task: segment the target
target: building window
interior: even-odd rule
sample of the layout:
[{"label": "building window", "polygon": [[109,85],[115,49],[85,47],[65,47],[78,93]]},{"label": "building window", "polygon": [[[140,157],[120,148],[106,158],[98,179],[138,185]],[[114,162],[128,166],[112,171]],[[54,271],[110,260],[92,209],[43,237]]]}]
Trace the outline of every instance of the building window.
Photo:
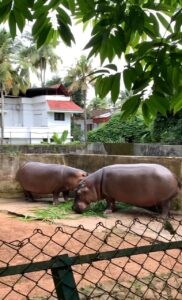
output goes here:
[{"label": "building window", "polygon": [[54,120],[59,121],[64,121],[65,119],[65,114],[63,113],[54,113]]}]

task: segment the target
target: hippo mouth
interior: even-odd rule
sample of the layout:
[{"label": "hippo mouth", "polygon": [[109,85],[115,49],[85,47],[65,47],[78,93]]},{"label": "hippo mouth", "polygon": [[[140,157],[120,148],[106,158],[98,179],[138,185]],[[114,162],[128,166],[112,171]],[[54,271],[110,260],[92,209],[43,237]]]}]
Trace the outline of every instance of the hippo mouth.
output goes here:
[{"label": "hippo mouth", "polygon": [[72,206],[74,207],[72,207],[73,211],[74,211],[79,214],[82,214],[84,212],[82,211],[77,207]]},{"label": "hippo mouth", "polygon": [[88,205],[87,204],[83,202],[78,202],[80,203],[73,204],[72,209],[77,213],[81,214],[82,213],[87,209]]}]

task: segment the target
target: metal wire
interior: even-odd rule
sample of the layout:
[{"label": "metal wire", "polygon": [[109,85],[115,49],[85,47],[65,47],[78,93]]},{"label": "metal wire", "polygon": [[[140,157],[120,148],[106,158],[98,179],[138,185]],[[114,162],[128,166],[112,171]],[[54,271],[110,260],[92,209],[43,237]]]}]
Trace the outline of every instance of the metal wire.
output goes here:
[{"label": "metal wire", "polygon": [[[64,271],[64,275],[59,284],[67,288],[72,287],[73,297],[63,299],[74,299],[74,293],[78,293],[80,299],[162,299],[182,299],[182,253],[181,249],[170,249],[172,242],[182,242],[182,221],[180,216],[171,217],[167,222],[159,218],[148,218],[142,216],[133,220],[124,221],[118,220],[112,228],[109,228],[102,223],[98,223],[93,230],[89,230],[80,225],[79,227],[57,227],[53,234],[49,235],[39,229],[35,230],[32,235],[21,241],[15,241],[8,243],[5,241],[0,241],[0,299],[5,300],[18,300],[28,299],[33,300],[58,299],[55,285],[53,281],[51,270],[57,265],[57,269]],[[76,288],[68,281],[64,277],[68,275],[66,270],[69,264],[72,268]],[[165,243],[166,250],[161,250],[153,253],[154,248],[161,243]],[[150,246],[150,252],[139,254],[139,249],[144,246]],[[130,254],[125,256],[119,256],[117,253],[123,249],[130,250]],[[19,270],[14,272],[15,268]],[[11,266],[15,266],[13,270]]]}]

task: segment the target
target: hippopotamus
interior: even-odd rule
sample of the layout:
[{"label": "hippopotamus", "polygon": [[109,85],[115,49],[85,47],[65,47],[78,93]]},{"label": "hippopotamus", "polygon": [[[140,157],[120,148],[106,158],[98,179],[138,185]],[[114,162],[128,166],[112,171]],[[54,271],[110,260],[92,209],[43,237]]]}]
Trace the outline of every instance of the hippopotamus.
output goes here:
[{"label": "hippopotamus", "polygon": [[105,213],[113,212],[115,209],[115,201],[119,201],[141,207],[148,208],[157,206],[162,208],[162,214],[164,215],[168,214],[170,202],[177,195],[181,185],[176,176],[167,168],[158,164],[139,163],[137,164],[117,164],[106,166],[92,173],[81,181],[77,188],[74,201],[73,208],[77,213],[81,213],[86,210],[90,203],[98,200],[105,199],[107,202],[107,208]]},{"label": "hippopotamus", "polygon": [[63,197],[66,199],[68,196],[69,191],[73,191],[78,185],[81,180],[86,176],[87,176],[87,172],[76,168],[59,164],[51,164],[36,162],[27,162],[21,167],[19,169],[16,174],[16,178],[19,183],[23,187],[25,195],[28,200],[35,201],[34,197],[33,197],[32,193],[39,194],[53,194],[53,204],[58,204],[58,199],[61,192],[63,193]]}]

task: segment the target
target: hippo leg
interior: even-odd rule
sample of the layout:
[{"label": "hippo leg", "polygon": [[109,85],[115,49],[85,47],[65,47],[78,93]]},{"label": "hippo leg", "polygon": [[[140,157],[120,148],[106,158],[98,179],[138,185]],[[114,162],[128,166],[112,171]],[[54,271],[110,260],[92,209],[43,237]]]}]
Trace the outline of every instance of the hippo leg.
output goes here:
[{"label": "hippo leg", "polygon": [[32,193],[29,191],[24,190],[25,199],[28,201],[32,202],[36,202],[35,198],[34,198]]},{"label": "hippo leg", "polygon": [[161,213],[162,218],[166,218],[169,217],[171,202],[171,200],[168,200],[168,201],[163,204],[162,203],[161,209],[162,207],[162,215]]},{"label": "hippo leg", "polygon": [[64,200],[65,201],[67,201],[69,196],[69,191],[64,191],[62,192]]},{"label": "hippo leg", "polygon": [[58,200],[60,192],[54,192],[53,195],[53,205],[58,205],[59,204],[59,200]]},{"label": "hippo leg", "polygon": [[115,211],[116,209],[115,204],[115,200],[110,198],[108,198],[110,199],[106,198],[107,206],[105,212],[104,210],[104,214],[109,214]]}]

